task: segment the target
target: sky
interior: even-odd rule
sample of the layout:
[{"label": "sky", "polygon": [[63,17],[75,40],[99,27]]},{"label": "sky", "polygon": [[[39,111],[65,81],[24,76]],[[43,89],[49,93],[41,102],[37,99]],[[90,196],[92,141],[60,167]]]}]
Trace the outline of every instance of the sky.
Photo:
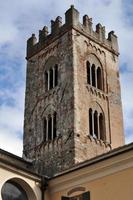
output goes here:
[{"label": "sky", "polygon": [[100,22],[102,25],[106,26],[106,31],[107,33],[114,29],[119,39],[120,57],[120,71],[121,89],[124,120],[124,127],[126,139],[126,143],[129,143],[133,141],[133,89],[133,56],[132,52],[133,36],[133,0],[55,0],[25,0],[21,1],[15,0],[0,0],[0,148],[20,156],[22,155],[23,126],[24,110],[24,96],[25,88],[26,66],[26,62],[25,58],[26,54],[26,42],[33,32],[38,36],[38,31],[46,25],[50,28],[50,21],[60,15],[64,20],[64,12],[73,4],[80,13],[81,17],[86,14],[93,18],[93,22],[94,30],[96,24]]}]

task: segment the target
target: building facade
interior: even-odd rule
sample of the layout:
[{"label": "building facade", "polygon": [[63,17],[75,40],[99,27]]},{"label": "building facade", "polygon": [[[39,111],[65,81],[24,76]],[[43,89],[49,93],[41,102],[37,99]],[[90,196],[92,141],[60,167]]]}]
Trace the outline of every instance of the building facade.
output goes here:
[{"label": "building facade", "polygon": [[65,14],[65,24],[62,25],[62,21],[61,17],[57,17],[55,21],[51,21],[51,33],[49,34],[46,25],[39,33],[39,39],[38,42],[34,34],[27,40],[27,72],[26,89],[25,110],[24,133],[24,157],[35,161],[37,169],[42,172],[45,171],[48,175],[52,175],[79,163],[120,146],[124,144],[123,124],[119,77],[118,54],[119,56],[117,37],[113,31],[109,33],[107,40],[105,37],[105,28],[100,24],[96,24],[96,32],[92,28],[92,19],[85,14],[82,25],[79,20],[79,12],[72,6]]},{"label": "building facade", "polygon": [[133,142],[131,144],[118,148],[96,157],[92,159],[88,160],[73,167],[68,170],[63,171],[50,178],[35,173],[33,169],[34,168],[33,163],[25,161],[21,158],[20,158],[2,150],[0,150],[0,200],[8,200],[6,199],[14,200],[100,200],[98,199],[107,200],[132,200],[133,192],[132,187],[133,189]]},{"label": "building facade", "polygon": [[131,200],[133,195],[133,143],[124,146],[124,140],[122,110],[120,88],[118,59],[119,53],[117,37],[112,30],[108,35],[108,38],[105,37],[105,28],[100,24],[96,24],[96,31],[92,27],[92,19],[85,15],[82,24],[79,20],[79,12],[72,6],[65,12],[65,23],[62,25],[62,18],[58,16],[55,21],[51,20],[51,33],[48,33],[48,28],[45,26],[39,33],[38,41],[33,33],[27,42],[27,70],[25,104],[23,154],[23,159],[0,149],[0,199],[5,200],[89,200]]}]

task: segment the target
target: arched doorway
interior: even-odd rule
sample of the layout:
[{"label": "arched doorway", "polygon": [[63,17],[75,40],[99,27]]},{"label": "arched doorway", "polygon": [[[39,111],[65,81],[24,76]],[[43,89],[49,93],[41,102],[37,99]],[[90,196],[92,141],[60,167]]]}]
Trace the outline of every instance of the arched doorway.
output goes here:
[{"label": "arched doorway", "polygon": [[28,199],[36,200],[35,194],[34,193],[32,189],[24,180],[18,178],[15,178],[11,179],[5,182],[2,187],[1,192],[2,200],[30,200]]},{"label": "arched doorway", "polygon": [[2,200],[10,200],[8,199],[13,200],[28,200],[28,198],[26,192],[18,183],[12,181],[8,181],[3,185],[1,193],[2,197]]}]

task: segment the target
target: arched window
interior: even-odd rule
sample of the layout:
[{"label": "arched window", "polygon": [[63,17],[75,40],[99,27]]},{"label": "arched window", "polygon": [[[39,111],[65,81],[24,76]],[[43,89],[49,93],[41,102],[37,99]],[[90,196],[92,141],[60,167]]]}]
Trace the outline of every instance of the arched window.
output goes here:
[{"label": "arched window", "polygon": [[58,84],[58,65],[56,64],[53,68],[49,68],[51,69],[46,72],[45,73],[45,86],[46,90],[52,89],[53,88],[57,86]]},{"label": "arched window", "polygon": [[44,118],[43,125],[43,141],[45,142],[46,141],[47,133],[47,120],[48,119]]},{"label": "arched window", "polygon": [[92,110],[92,108],[90,108],[89,111],[89,134],[93,137],[97,139],[105,141],[106,137],[105,132],[105,122],[103,114],[96,110]]},{"label": "arched window", "polygon": [[54,64],[56,63],[56,59],[52,57],[53,58],[50,58],[47,62],[45,66],[46,71],[45,72],[45,88],[47,92],[49,90],[52,89],[58,85],[58,64]]},{"label": "arched window", "polygon": [[104,127],[104,118],[102,113],[100,113],[99,118],[99,124],[100,134],[100,138],[101,140],[105,140]]},{"label": "arched window", "polygon": [[53,139],[57,138],[56,137],[56,111],[53,116]]},{"label": "arched window", "polygon": [[43,141],[46,142],[44,141],[49,141],[54,140],[57,136],[57,114],[55,111],[53,114],[49,114],[48,116],[43,118]]},{"label": "arched window", "polygon": [[101,68],[99,66],[97,69],[97,88],[101,90],[103,89],[102,76]]},{"label": "arched window", "polygon": [[49,80],[50,89],[54,88],[53,87],[53,69],[50,69],[50,82]]},{"label": "arched window", "polygon": [[90,64],[87,60],[86,66],[87,70],[87,83],[90,84],[91,84],[90,75],[91,71],[90,73]]},{"label": "arched window", "polygon": [[54,86],[57,86],[58,84],[58,65],[56,63],[55,68],[55,81]]},{"label": "arched window", "polygon": [[94,113],[94,135],[97,139],[98,137],[98,112],[96,110]]},{"label": "arched window", "polygon": [[48,118],[48,140],[52,140],[52,119],[50,115]]},{"label": "arched window", "polygon": [[95,69],[95,65],[93,64],[91,68],[91,72],[92,82],[92,86],[96,87],[96,76]]},{"label": "arched window", "polygon": [[13,181],[7,181],[3,186],[1,191],[2,199],[3,200],[28,200],[27,194],[26,193],[24,189],[17,183]]},{"label": "arched window", "polygon": [[90,54],[89,56],[89,60],[87,60],[86,65],[87,83],[96,88],[102,90],[104,90],[104,82],[103,77],[104,79],[102,65],[98,58],[93,54]]},{"label": "arched window", "polygon": [[93,136],[93,129],[92,116],[92,109],[90,107],[89,112],[89,127],[90,135]]},{"label": "arched window", "polygon": [[48,83],[48,72],[45,72],[45,87],[46,91],[49,90]]}]

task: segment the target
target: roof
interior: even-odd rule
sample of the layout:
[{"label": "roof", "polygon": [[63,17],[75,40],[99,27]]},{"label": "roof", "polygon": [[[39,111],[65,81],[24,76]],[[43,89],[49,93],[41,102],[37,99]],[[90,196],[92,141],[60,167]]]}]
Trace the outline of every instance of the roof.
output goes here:
[{"label": "roof", "polygon": [[[119,155],[133,150],[133,141],[132,143],[119,147],[108,152],[95,157],[80,163],[79,163],[72,167],[67,170],[65,170],[57,174],[50,178],[48,179],[53,179],[57,177],[62,176],[69,173],[80,169],[86,167],[103,161]],[[4,150],[0,149],[0,162],[1,162],[10,166],[12,166],[18,169],[23,170],[23,171],[35,176],[39,177],[40,178],[45,176],[45,174],[43,174],[41,175],[36,173],[34,167],[33,162],[24,160],[24,159],[20,157],[8,152]]]},{"label": "roof", "polygon": [[130,151],[133,151],[133,141],[132,143],[116,148],[108,152],[95,157],[85,161],[77,164],[71,168],[67,170],[64,170],[64,171],[57,174],[50,178],[53,179],[57,177],[62,176],[71,172],[78,170],[82,168],[84,168],[88,166],[93,165],[95,164],[111,158],[117,156],[121,154],[123,154]]},{"label": "roof", "polygon": [[35,172],[33,162],[29,161],[27,161],[21,157],[15,155],[2,149],[0,149],[0,164],[5,164],[5,166],[12,167],[18,170],[18,169],[22,171],[27,173],[28,174],[32,175],[36,177],[41,178],[41,176]]}]

